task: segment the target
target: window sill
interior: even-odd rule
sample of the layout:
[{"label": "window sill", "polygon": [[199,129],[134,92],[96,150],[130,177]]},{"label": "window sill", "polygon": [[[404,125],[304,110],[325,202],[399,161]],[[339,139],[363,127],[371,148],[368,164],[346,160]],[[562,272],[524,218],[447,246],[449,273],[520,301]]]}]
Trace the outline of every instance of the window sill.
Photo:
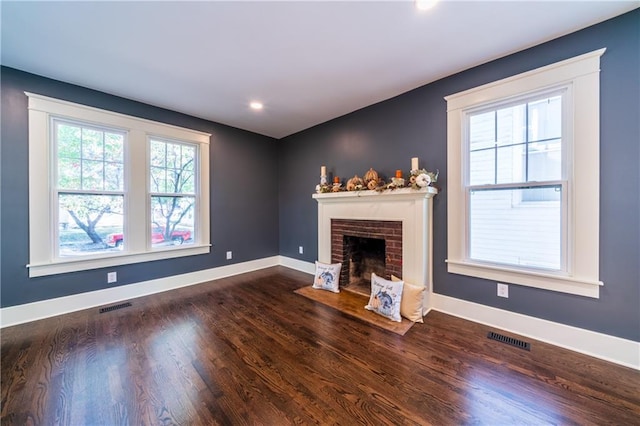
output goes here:
[{"label": "window sill", "polygon": [[450,260],[446,260],[448,267],[448,272],[463,275],[537,288],[571,294],[594,298],[599,298],[599,292],[602,282],[574,277],[549,273],[526,271],[504,267]]},{"label": "window sill", "polygon": [[107,257],[77,258],[66,260],[59,260],[54,262],[28,265],[30,277],[35,277],[51,275],[116,266],[159,260],[189,256],[210,253],[210,244],[186,247],[177,247],[158,251],[138,253],[125,253],[113,255]]}]

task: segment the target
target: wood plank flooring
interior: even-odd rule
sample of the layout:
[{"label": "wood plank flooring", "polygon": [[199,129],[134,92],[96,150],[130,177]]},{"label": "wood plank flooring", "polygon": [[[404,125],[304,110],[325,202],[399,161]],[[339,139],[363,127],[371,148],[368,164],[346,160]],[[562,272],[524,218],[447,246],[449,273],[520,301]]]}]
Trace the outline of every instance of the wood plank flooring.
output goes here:
[{"label": "wood plank flooring", "polygon": [[433,311],[404,336],[398,336],[293,293],[294,289],[311,283],[310,275],[277,267],[133,300],[131,307],[100,314],[97,308],[1,330],[1,425],[154,425],[158,424],[211,425],[365,424],[369,425],[548,424],[640,424],[640,372],[535,341],[530,352],[487,339],[488,327]]}]

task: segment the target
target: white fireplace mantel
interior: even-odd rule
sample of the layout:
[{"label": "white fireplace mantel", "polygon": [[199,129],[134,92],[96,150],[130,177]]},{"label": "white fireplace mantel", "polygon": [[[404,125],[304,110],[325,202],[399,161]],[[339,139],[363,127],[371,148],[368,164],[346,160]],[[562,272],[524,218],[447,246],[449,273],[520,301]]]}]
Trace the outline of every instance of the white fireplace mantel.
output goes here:
[{"label": "white fireplace mantel", "polygon": [[322,193],[316,193],[311,196],[319,202],[344,202],[345,200],[358,199],[367,201],[372,200],[382,201],[385,200],[418,199],[429,199],[438,194],[438,190],[434,187],[429,186],[423,189],[417,190],[409,188],[403,188],[392,190],[387,190],[379,192],[374,190],[350,191]]},{"label": "white fireplace mantel", "polygon": [[[318,261],[326,263],[331,263],[331,219],[362,220],[402,221],[402,235],[403,279],[412,284],[426,286],[427,297],[432,291],[432,199],[438,192],[436,188],[428,187],[420,190],[405,188],[380,192],[374,191],[358,191],[314,194],[313,197],[318,203]],[[425,299],[425,308],[430,305]]]}]

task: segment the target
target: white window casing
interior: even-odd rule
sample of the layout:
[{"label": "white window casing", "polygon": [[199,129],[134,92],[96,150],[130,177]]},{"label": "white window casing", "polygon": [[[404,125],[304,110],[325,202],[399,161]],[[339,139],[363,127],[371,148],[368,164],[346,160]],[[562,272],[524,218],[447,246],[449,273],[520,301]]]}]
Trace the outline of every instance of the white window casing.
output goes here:
[{"label": "white window casing", "polygon": [[[210,253],[209,176],[209,141],[211,134],[134,117],[31,93],[25,92],[29,99],[29,239],[30,245],[29,276],[34,277],[200,254]],[[76,121],[120,130],[126,133],[125,158],[125,220],[124,225],[127,243],[124,251],[65,258],[56,256],[57,215],[51,189],[55,179],[52,138],[52,123],[54,118]],[[151,250],[146,242],[150,227],[148,211],[149,166],[147,141],[150,136],[182,141],[198,145],[197,179],[198,185],[198,208],[194,213],[198,229],[193,244]]]},{"label": "white window casing", "polygon": [[[600,57],[606,52],[604,48],[521,74],[445,97],[447,104],[447,125],[448,259],[448,271],[452,273],[596,298],[603,283],[599,279],[599,127],[600,89],[599,85]],[[573,122],[563,132],[563,154],[566,158],[567,170],[566,218],[562,222],[566,229],[566,239],[563,243],[564,269],[558,272],[505,266],[473,261],[468,257],[468,208],[466,187],[465,116],[466,112],[492,103],[501,102],[564,86],[569,91],[562,106],[568,109],[566,117]]]}]

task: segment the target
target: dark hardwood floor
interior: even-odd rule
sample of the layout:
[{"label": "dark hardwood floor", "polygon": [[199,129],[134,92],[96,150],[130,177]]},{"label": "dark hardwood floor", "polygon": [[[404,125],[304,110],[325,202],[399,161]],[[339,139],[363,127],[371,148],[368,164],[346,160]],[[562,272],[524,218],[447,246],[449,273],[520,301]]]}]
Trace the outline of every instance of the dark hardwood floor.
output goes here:
[{"label": "dark hardwood floor", "polygon": [[535,341],[530,352],[487,339],[488,327],[433,311],[403,337],[372,326],[293,293],[293,289],[312,284],[310,275],[278,267],[133,300],[131,307],[102,314],[92,309],[2,330],[1,425],[55,424],[84,425],[180,424],[184,425],[243,424],[285,425],[290,424],[452,425],[463,424],[511,425],[516,424],[640,424],[640,372]]}]

